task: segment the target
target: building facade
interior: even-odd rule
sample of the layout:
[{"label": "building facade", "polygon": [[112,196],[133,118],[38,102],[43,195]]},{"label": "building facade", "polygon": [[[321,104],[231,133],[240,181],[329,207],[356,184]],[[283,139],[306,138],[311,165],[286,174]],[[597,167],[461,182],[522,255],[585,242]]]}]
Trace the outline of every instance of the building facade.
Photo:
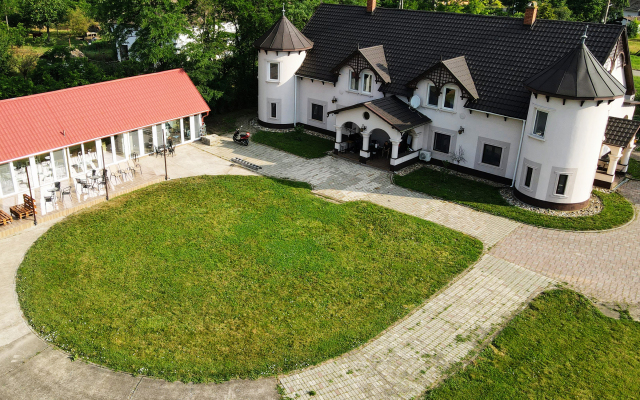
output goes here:
[{"label": "building facade", "polygon": [[53,186],[54,182],[77,178],[84,178],[95,170],[126,164],[128,160],[153,154],[157,148],[171,142],[174,146],[200,139],[203,117],[211,110],[185,72],[178,69],[45,93],[0,101],[0,120],[3,126],[0,130],[0,140],[4,145],[0,147],[0,198],[15,196],[19,198],[29,191],[29,183],[32,188]]},{"label": "building facade", "polygon": [[[385,156],[392,171],[422,159],[437,163],[445,161],[466,172],[513,185],[516,195],[525,201],[539,206],[563,209],[579,209],[588,202],[593,184],[611,188],[616,174],[625,171],[624,156],[604,151],[610,118],[632,119],[636,103],[626,32],[623,26],[599,25],[537,19],[537,5],[532,2],[523,19],[379,8],[370,0],[367,7],[322,4],[301,33],[284,16],[255,44],[259,52],[259,81],[258,120],[264,126],[286,128],[298,124],[336,137],[335,152],[353,152],[363,164]],[[636,124],[626,124],[627,151],[635,140]]]}]

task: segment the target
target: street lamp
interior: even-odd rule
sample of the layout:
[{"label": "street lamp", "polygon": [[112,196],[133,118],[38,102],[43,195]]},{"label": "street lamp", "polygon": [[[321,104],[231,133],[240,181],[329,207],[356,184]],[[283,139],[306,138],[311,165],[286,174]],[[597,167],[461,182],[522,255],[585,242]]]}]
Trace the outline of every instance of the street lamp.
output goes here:
[{"label": "street lamp", "polygon": [[165,180],[168,180],[167,165],[166,154],[167,150],[166,145],[166,129],[164,125],[164,123],[162,127],[163,141],[163,153],[164,157],[165,173]]}]

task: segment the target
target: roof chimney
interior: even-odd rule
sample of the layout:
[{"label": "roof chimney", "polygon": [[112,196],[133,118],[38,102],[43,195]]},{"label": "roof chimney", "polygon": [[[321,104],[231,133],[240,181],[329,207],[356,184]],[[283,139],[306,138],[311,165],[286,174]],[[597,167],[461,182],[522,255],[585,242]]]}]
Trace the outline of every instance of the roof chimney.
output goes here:
[{"label": "roof chimney", "polygon": [[529,3],[526,7],[524,19],[524,25],[528,26],[532,26],[535,22],[536,20],[538,7],[537,6],[537,1],[533,1]]},{"label": "roof chimney", "polygon": [[372,13],[373,13],[376,7],[376,0],[367,0],[367,12]]}]

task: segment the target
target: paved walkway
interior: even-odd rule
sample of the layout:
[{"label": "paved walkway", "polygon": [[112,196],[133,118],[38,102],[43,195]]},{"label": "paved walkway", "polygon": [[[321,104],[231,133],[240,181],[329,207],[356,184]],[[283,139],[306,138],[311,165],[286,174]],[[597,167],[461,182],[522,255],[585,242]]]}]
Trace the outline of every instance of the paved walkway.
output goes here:
[{"label": "paved walkway", "polygon": [[[442,377],[443,373],[455,363],[462,360],[532,298],[553,283],[550,279],[486,254],[477,265],[410,315],[361,348],[317,366],[279,378],[288,396],[297,399],[410,399],[418,396]],[[309,391],[314,391],[316,395],[310,396]]]},{"label": "paved walkway", "polygon": [[[266,175],[310,182],[318,194],[342,201],[365,200],[450,227],[480,239],[490,251],[473,267],[407,317],[364,346],[338,358],[279,378],[288,396],[319,399],[407,399],[417,396],[439,379],[450,366],[466,357],[537,294],[557,281],[566,281],[580,291],[608,300],[637,299],[638,255],[634,246],[622,246],[613,238],[624,238],[639,231],[639,221],[616,231],[587,234],[554,231],[534,228],[394,186],[388,173],[331,157],[309,161],[256,143],[242,148],[224,137],[220,145],[212,147],[197,144],[179,147],[177,156],[167,160],[170,179],[203,174],[253,174],[222,159],[239,157],[264,167],[260,172]],[[72,363],[65,354],[51,347],[33,334],[22,317],[15,294],[14,276],[24,254],[31,245],[54,221],[1,241],[0,248],[12,250],[0,266],[0,398],[15,399],[141,399],[154,398],[277,399],[276,380],[234,381],[216,385],[187,385],[131,376],[77,361]],[[164,159],[146,157],[142,165],[160,175],[164,174]],[[640,186],[629,185],[627,196],[640,199]],[[607,274],[602,273],[603,262],[608,265]]]},{"label": "paved walkway", "polygon": [[494,245],[519,226],[517,222],[473,210],[469,208],[437,199],[393,185],[390,173],[333,157],[325,157],[318,159],[308,160],[265,146],[253,143],[247,147],[237,145],[231,139],[223,137],[220,146],[193,145],[209,153],[228,160],[235,157],[244,159],[262,167],[261,173],[270,176],[307,182],[312,185],[316,193],[341,201],[349,201],[364,200],[443,225],[480,239],[487,249]]}]

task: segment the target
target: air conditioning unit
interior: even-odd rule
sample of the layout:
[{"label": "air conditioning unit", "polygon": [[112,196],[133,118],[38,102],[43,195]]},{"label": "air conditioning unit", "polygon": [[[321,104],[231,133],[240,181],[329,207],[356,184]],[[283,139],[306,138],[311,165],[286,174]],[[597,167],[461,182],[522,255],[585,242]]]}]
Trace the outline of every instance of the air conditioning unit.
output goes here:
[{"label": "air conditioning unit", "polygon": [[423,161],[428,162],[431,160],[431,152],[422,150],[419,153],[419,160]]}]

